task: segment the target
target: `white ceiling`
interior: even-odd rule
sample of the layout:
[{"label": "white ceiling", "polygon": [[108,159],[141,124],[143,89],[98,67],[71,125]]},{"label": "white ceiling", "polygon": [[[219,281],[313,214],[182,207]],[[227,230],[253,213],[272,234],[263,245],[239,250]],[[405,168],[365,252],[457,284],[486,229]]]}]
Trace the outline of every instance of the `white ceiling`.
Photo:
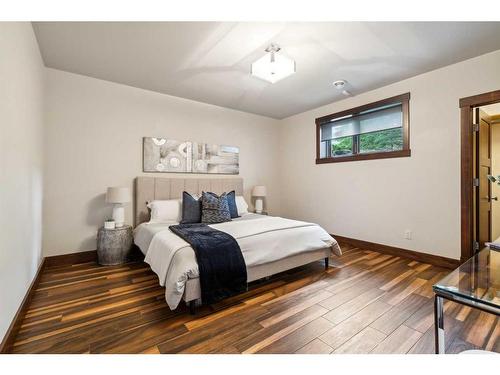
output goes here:
[{"label": "white ceiling", "polygon": [[[453,22],[365,23],[249,23],[205,22],[35,22],[34,28],[46,66],[163,93],[276,118],[282,118],[344,98],[331,84],[334,80],[343,79],[348,81],[347,89],[354,95],[469,58],[500,49],[500,22],[462,23]],[[250,76],[250,64],[264,54],[264,50],[272,41],[282,46],[282,52],[296,61],[297,73],[275,84],[271,84]]]},{"label": "white ceiling", "polygon": [[494,103],[496,104],[492,104],[480,107],[480,108],[486,112],[489,116],[500,115],[500,103]]}]

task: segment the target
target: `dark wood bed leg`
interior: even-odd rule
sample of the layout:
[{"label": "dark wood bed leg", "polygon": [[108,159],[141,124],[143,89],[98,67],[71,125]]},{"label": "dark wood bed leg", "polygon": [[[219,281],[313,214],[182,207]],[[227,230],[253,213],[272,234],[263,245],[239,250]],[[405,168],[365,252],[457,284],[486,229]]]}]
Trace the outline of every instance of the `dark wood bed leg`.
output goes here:
[{"label": "dark wood bed leg", "polygon": [[327,257],[324,258],[325,270],[328,270],[329,266],[329,258]]},{"label": "dark wood bed leg", "polygon": [[196,300],[193,300],[189,302],[189,310],[191,315],[195,315],[196,313]]}]

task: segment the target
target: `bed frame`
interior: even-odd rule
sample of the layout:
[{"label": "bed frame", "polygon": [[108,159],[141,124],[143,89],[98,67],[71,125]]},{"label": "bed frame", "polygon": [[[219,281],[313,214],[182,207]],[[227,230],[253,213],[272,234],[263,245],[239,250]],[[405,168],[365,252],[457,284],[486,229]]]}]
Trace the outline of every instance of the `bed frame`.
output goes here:
[{"label": "bed frame", "polygon": [[[134,217],[134,227],[149,220],[149,212],[147,206],[147,201],[174,199],[181,198],[183,191],[193,194],[200,194],[204,191],[209,191],[219,194],[229,191],[235,190],[236,195],[244,195],[243,183],[243,179],[239,178],[171,178],[142,176],[136,178],[135,182]],[[247,268],[247,274],[248,282],[250,282],[277,274],[315,261],[324,260],[326,270],[329,264],[328,260],[333,250],[329,247],[323,249],[295,255],[273,262]],[[186,303],[189,304],[190,312],[194,315],[197,301],[201,298],[200,284],[198,277],[187,281],[183,298]]]}]

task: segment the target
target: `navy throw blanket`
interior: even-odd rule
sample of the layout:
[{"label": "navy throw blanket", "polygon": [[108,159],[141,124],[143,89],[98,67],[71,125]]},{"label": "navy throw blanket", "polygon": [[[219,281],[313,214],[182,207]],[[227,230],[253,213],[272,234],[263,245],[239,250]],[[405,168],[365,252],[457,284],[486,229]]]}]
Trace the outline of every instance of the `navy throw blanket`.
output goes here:
[{"label": "navy throw blanket", "polygon": [[237,242],[233,237],[226,233],[212,228],[205,224],[181,224],[179,225],[173,225],[169,227],[171,231],[189,243],[194,250],[199,268],[202,302],[205,304],[211,304],[231,296],[238,294],[247,290],[247,276],[246,265],[240,248]]}]

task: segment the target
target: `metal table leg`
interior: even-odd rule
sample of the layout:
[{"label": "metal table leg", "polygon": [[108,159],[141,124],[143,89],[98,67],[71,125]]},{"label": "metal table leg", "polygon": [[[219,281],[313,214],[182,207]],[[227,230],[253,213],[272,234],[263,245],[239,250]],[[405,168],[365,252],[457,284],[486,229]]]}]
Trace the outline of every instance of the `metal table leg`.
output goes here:
[{"label": "metal table leg", "polygon": [[444,322],[443,303],[443,298],[435,294],[434,308],[435,330],[435,354],[444,354],[445,352]]}]

